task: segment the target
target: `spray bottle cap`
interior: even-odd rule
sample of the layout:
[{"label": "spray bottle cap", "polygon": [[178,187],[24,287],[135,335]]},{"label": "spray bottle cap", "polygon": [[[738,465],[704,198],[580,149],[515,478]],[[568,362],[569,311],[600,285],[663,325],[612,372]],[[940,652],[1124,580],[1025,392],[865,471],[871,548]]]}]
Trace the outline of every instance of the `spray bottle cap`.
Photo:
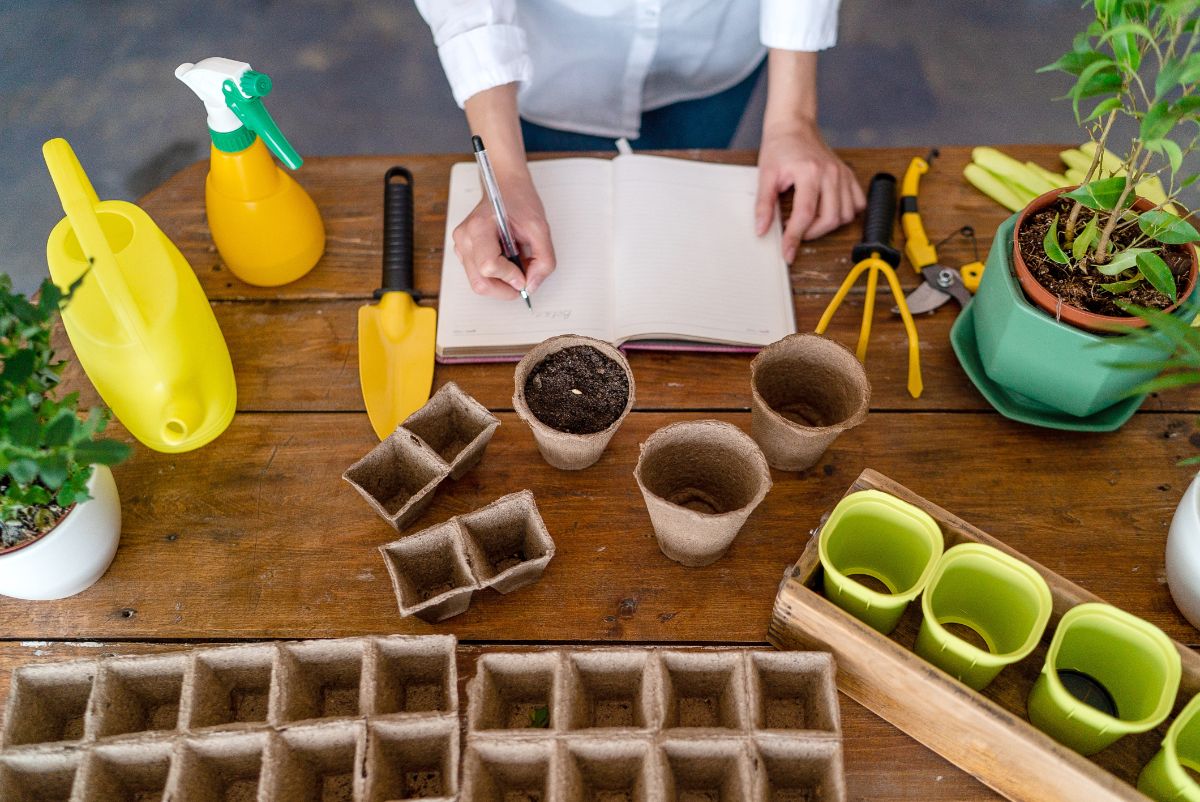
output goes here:
[{"label": "spray bottle cap", "polygon": [[290,168],[297,169],[303,160],[282,134],[260,99],[271,92],[272,82],[268,75],[252,70],[249,64],[228,59],[213,57],[194,64],[185,62],[176,69],[175,75],[195,92],[205,104],[208,114],[208,125],[214,146],[225,152],[237,152],[251,146],[256,136],[260,136],[273,153]]}]

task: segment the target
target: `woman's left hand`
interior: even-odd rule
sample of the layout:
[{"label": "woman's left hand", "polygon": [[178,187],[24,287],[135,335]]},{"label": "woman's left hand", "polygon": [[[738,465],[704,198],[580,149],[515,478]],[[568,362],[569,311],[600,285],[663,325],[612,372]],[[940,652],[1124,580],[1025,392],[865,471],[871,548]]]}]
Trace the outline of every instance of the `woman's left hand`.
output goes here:
[{"label": "woman's left hand", "polygon": [[781,192],[793,189],[792,211],[783,231],[783,256],[789,264],[793,261],[800,242],[820,237],[851,221],[865,206],[864,193],[852,171],[825,143],[815,121],[793,121],[785,126],[765,126],[758,159],[758,187],[756,203],[756,233],[761,236],[768,230],[774,218],[775,205]]}]

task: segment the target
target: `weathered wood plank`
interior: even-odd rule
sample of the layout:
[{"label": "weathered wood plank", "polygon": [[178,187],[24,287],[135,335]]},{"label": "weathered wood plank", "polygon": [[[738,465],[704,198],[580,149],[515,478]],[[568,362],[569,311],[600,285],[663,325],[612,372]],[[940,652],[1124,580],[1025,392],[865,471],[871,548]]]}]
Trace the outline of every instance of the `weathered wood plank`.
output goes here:
[{"label": "weathered wood plank", "polygon": [[[141,203],[190,261],[211,299],[247,299],[368,297],[379,283],[382,225],[382,176],[392,164],[406,164],[414,174],[416,287],[423,293],[436,294],[439,286],[450,165],[467,159],[466,151],[461,154],[368,156],[309,158],[295,176],[311,193],[325,220],[328,241],[325,257],[310,274],[283,288],[258,288],[241,282],[220,262],[207,227],[203,202],[207,160],[191,165],[143,198]],[[997,225],[1008,215],[1003,209],[967,184],[960,171],[969,160],[970,148],[948,146],[922,181],[921,209],[930,238],[936,241],[967,224],[976,230],[983,254]],[[792,268],[793,286],[810,290],[837,287],[849,266],[849,251],[861,233],[859,221],[802,248]],[[901,176],[912,158],[924,152],[899,149],[849,149],[840,151],[864,185],[876,171],[887,171]],[[1018,159],[1032,159],[1058,171],[1060,145],[1022,145],[1003,148]],[[752,165],[757,157],[754,151],[690,151],[668,152],[671,156]],[[955,265],[971,260],[970,246],[958,239],[945,247],[944,259]],[[906,283],[914,286],[917,275],[905,267],[900,273]]]},{"label": "weathered wood plank", "polygon": [[[964,802],[998,798],[986,788],[845,695],[839,695],[842,717],[844,761],[849,798],[886,802],[906,800],[928,800],[932,802]],[[24,664],[117,655],[167,652],[206,644],[115,642],[34,642],[20,643],[0,641],[0,712],[7,700],[12,670]],[[465,711],[465,685],[475,671],[475,664],[481,654],[514,647],[463,644],[458,649],[458,670],[460,702]]]},{"label": "weathered wood plank", "polygon": [[[219,302],[213,305],[231,353],[237,377],[239,411],[363,412],[364,408],[358,380],[357,311],[363,300],[290,301]],[[872,408],[879,410],[986,410],[990,408],[965,375],[948,343],[949,330],[958,313],[955,304],[917,319],[925,391],[920,399],[912,399],[906,391],[907,352],[904,328],[882,304],[877,306],[867,365],[872,385]],[[642,410],[683,409],[749,409],[749,355],[636,351],[629,353],[637,384],[637,408]],[[512,409],[512,364],[437,365],[433,384],[455,381],[491,409]],[[68,358],[63,389],[80,391],[85,406],[100,402],[75,359],[61,327],[54,342],[60,357]],[[835,318],[829,335],[854,349],[863,305],[860,297],[850,297]],[[1148,398],[1144,410],[1200,411],[1200,387]],[[828,295],[796,295],[797,323],[802,330],[813,328],[828,300]]]},{"label": "weathered wood plank", "polygon": [[[775,487],[752,517],[726,557],[705,569],[687,569],[661,556],[632,475],[639,442],[666,423],[703,414],[634,413],[596,466],[581,472],[557,472],[539,458],[527,428],[507,412],[481,466],[443,489],[417,526],[428,526],[522,488],[532,488],[559,552],[540,582],[508,596],[480,592],[468,612],[435,629],[478,640],[712,641],[762,643],[777,585],[803,549],[808,533],[864,466],[879,469],[959,513],[1060,574],[1157,624],[1178,640],[1195,644],[1198,635],[1175,610],[1163,581],[1163,547],[1171,513],[1192,473],[1175,462],[1196,449],[1172,434],[1191,425],[1189,416],[1145,414],[1110,436],[1083,436],[1029,429],[988,415],[872,414],[863,426],[842,436],[816,469],[802,475],[775,474]],[[121,549],[104,580],[78,596],[52,604],[0,600],[6,636],[25,639],[95,639],[303,637],[432,630],[414,619],[400,619],[377,546],[396,536],[338,476],[375,441],[366,418],[353,414],[245,414],[209,447],[185,455],[162,455],[139,448],[133,460],[115,470],[126,519]],[[749,415],[725,412],[718,416],[749,429]]]}]

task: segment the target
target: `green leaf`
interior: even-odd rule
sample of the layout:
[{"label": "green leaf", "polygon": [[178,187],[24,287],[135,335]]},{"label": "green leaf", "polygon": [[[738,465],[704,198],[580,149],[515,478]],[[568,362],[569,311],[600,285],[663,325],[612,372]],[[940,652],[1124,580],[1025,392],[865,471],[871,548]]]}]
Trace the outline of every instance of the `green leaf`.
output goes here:
[{"label": "green leaf", "polygon": [[1200,371],[1186,371],[1166,374],[1139,384],[1132,394],[1136,395],[1194,385],[1200,383]]},{"label": "green leaf", "polygon": [[1200,52],[1194,52],[1187,59],[1184,67],[1179,78],[1179,83],[1185,86],[1200,81]]},{"label": "green leaf", "polygon": [[1164,260],[1156,252],[1138,254],[1137,259],[1138,270],[1154,288],[1168,297],[1174,303],[1177,299],[1177,295],[1174,276]]},{"label": "green leaf", "polygon": [[1090,114],[1085,118],[1084,123],[1098,118],[1114,110],[1122,107],[1121,99],[1117,97],[1110,97],[1102,101],[1095,106]]},{"label": "green leaf", "polygon": [[1082,259],[1086,255],[1088,247],[1098,238],[1098,231],[1097,216],[1092,216],[1081,232],[1075,238],[1072,244],[1072,254],[1077,261]]},{"label": "green leaf", "polygon": [[90,464],[95,463],[107,465],[115,465],[127,458],[130,452],[130,448],[127,444],[113,440],[97,440],[79,443],[75,449],[75,459],[82,464]]},{"label": "green leaf", "polygon": [[[1064,193],[1064,197],[1077,201],[1089,209],[1100,211],[1110,211],[1115,207],[1126,187],[1126,178],[1122,176],[1115,176],[1089,182],[1068,193]],[[1132,192],[1125,202],[1132,202]]]},{"label": "green leaf", "polygon": [[1140,123],[1139,138],[1144,142],[1162,139],[1170,133],[1179,119],[1179,113],[1165,100],[1161,100],[1154,103],[1146,112]]},{"label": "green leaf", "polygon": [[1148,151],[1165,155],[1167,158],[1173,173],[1177,172],[1180,168],[1183,156],[1182,151],[1177,143],[1168,137],[1142,143]]},{"label": "green leaf", "polygon": [[1143,282],[1143,278],[1140,274],[1132,279],[1122,281],[1100,284],[1100,288],[1112,294],[1121,294],[1127,292]]},{"label": "green leaf", "polygon": [[1117,38],[1129,35],[1142,38],[1153,45],[1155,42],[1155,36],[1145,25],[1134,22],[1129,22],[1112,27],[1101,36],[1096,45],[1100,45]]},{"label": "green leaf", "polygon": [[11,462],[8,467],[8,473],[15,483],[22,485],[27,485],[34,481],[38,473],[38,464],[31,459],[23,458]]},{"label": "green leaf", "polygon": [[86,486],[91,476],[92,471],[91,466],[85,466],[71,472],[59,490],[56,499],[57,503],[65,507],[88,500],[90,496]]},{"label": "green leaf", "polygon": [[549,724],[549,710],[548,706],[537,706],[532,709],[530,713],[530,728],[548,728]]},{"label": "green leaf", "polygon": [[1056,214],[1044,238],[1043,243],[1045,252],[1048,258],[1056,263],[1065,265],[1069,264],[1069,259],[1063,251],[1058,241],[1058,234],[1057,229],[1058,219],[1058,215]]},{"label": "green leaf", "polygon": [[1100,95],[1114,93],[1122,87],[1124,82],[1114,62],[1110,58],[1094,62],[1084,69],[1067,95],[1072,101],[1073,110],[1077,121],[1080,120],[1079,104],[1081,100]]},{"label": "green leaf", "polygon": [[1154,249],[1137,247],[1127,249],[1113,256],[1107,263],[1096,266],[1096,270],[1105,276],[1115,276],[1136,266],[1136,257],[1142,253],[1149,253]]},{"label": "green leaf", "polygon": [[13,443],[18,446],[27,448],[37,446],[39,427],[36,416],[27,406],[22,405],[23,408],[11,415],[8,422],[9,434]]},{"label": "green leaf", "polygon": [[47,447],[59,447],[67,445],[71,440],[77,424],[77,417],[71,408],[65,408],[60,410],[50,422],[44,427],[43,442]]},{"label": "green leaf", "polygon": [[67,459],[60,455],[50,455],[39,460],[39,475],[44,485],[52,491],[57,491],[67,478],[69,465]]},{"label": "green leaf", "polygon": [[1084,69],[1094,62],[1108,58],[1102,54],[1089,50],[1084,52],[1071,51],[1065,54],[1052,64],[1046,65],[1038,69],[1038,73],[1054,71],[1060,71],[1077,76],[1081,74]]},{"label": "green leaf", "polygon": [[30,348],[29,350],[20,350],[10,356],[5,360],[3,369],[0,373],[0,381],[14,386],[22,384],[27,381],[33,375],[36,352]]},{"label": "green leaf", "polygon": [[1162,209],[1153,209],[1139,215],[1138,222],[1139,227],[1146,236],[1166,244],[1184,244],[1200,240],[1200,233],[1188,222]]},{"label": "green leaf", "polygon": [[1157,75],[1155,82],[1155,97],[1160,98],[1172,91],[1178,84],[1187,62],[1173,57],[1167,59]]}]

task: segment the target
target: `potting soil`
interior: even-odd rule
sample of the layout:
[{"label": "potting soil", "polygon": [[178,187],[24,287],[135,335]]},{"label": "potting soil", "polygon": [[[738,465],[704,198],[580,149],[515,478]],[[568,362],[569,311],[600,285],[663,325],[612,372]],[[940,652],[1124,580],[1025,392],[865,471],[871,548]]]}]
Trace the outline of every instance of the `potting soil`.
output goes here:
[{"label": "potting soil", "polygon": [[605,430],[619,418],[627,403],[629,392],[628,378],[621,365],[591,346],[581,345],[568,347],[550,354],[530,372],[524,388],[525,397],[531,411],[539,420],[557,430],[572,434],[589,434]]}]

